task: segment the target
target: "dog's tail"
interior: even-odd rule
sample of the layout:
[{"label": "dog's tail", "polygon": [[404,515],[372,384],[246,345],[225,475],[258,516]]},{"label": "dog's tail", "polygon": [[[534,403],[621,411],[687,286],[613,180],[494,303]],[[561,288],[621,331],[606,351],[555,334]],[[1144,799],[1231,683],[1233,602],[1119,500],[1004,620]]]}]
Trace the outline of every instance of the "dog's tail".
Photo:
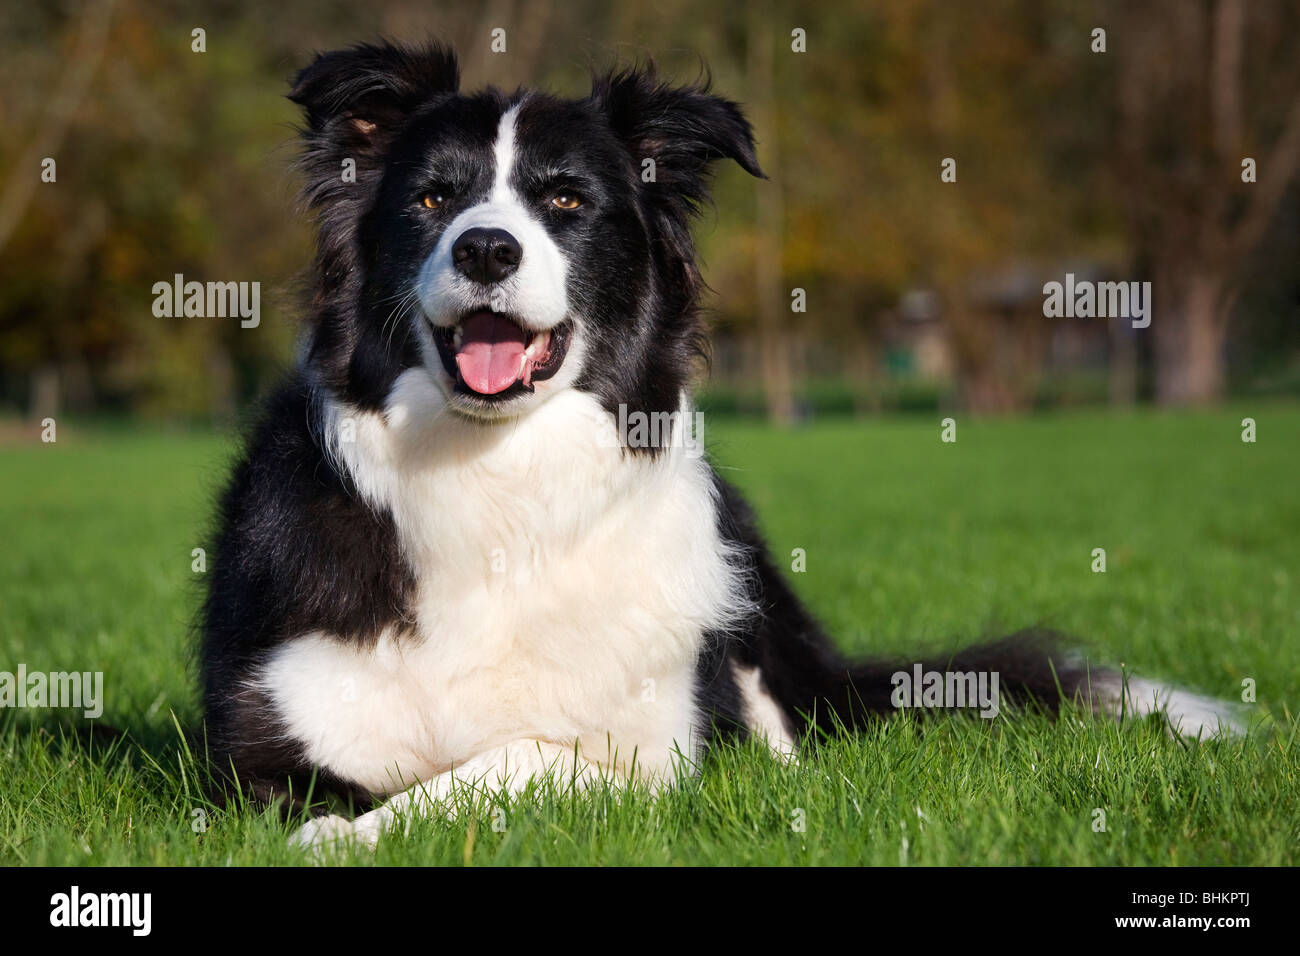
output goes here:
[{"label": "dog's tail", "polygon": [[1161,714],[1173,732],[1190,737],[1211,737],[1240,733],[1243,728],[1231,705],[1193,692],[1127,676],[1119,670],[1094,667],[1058,633],[1041,629],[1030,629],[993,641],[922,661],[888,662],[879,660],[831,663],[823,671],[825,686],[804,719],[814,721],[820,731],[832,732],[841,726],[856,730],[871,720],[912,708],[924,711],[961,709],[988,717],[997,715],[1006,705],[1058,713],[1063,702],[1072,702],[1097,714],[1120,719]]},{"label": "dog's tail", "polygon": [[1092,666],[1074,641],[1049,629],[1029,628],[1000,639],[922,660],[846,660],[813,616],[807,613],[786,579],[773,564],[748,504],[730,484],[716,477],[724,539],[732,543],[746,571],[750,600],[759,611],[743,640],[735,643],[736,664],[747,673],[754,673],[797,733],[809,729],[828,734],[855,729],[908,707],[932,711],[959,708],[991,716],[1009,705],[1058,713],[1065,702],[1117,719],[1161,714],[1175,733],[1192,737],[1240,733],[1244,728],[1231,705],[1187,690],[1132,677],[1117,669]]}]

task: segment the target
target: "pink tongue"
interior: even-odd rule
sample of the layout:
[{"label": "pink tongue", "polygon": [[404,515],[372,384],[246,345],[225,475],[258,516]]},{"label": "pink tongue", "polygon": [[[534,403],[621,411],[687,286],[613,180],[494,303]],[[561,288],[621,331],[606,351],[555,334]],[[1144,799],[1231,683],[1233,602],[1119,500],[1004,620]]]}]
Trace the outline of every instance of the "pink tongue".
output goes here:
[{"label": "pink tongue", "polygon": [[505,317],[488,311],[480,311],[467,316],[462,325],[462,340],[456,355],[456,363],[463,381],[471,390],[485,395],[496,394],[510,387],[519,378],[526,343],[523,329]]}]

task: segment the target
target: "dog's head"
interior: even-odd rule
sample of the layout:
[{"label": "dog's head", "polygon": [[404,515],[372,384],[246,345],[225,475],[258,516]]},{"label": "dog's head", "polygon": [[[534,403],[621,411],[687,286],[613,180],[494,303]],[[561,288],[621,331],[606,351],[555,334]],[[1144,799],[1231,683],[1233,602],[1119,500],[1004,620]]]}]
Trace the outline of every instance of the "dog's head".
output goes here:
[{"label": "dog's head", "polygon": [[714,160],[730,157],[753,175],[760,175],[749,125],[735,104],[708,93],[708,83],[675,87],[661,82],[650,67],[597,77],[589,97],[575,101],[530,91],[459,93],[455,54],[437,45],[415,48],[367,45],[320,56],[297,76],[290,98],[305,111],[307,198],[319,216],[315,329],[310,358],[329,384],[361,407],[379,407],[397,374],[422,365],[447,394],[450,408],[485,421],[518,416],[564,388],[586,389],[611,410],[622,404],[640,411],[676,410],[701,338],[695,306],[700,283],[689,224],[705,195]]}]

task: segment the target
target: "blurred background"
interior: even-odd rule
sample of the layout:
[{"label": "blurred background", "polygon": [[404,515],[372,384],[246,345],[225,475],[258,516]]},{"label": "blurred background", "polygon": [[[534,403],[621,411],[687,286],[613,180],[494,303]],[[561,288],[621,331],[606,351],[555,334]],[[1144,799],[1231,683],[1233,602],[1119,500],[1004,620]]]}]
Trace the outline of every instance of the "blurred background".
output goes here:
[{"label": "blurred background", "polygon": [[[767,182],[720,168],[715,205],[698,225],[716,340],[704,407],[785,422],[820,416],[954,409],[993,413],[1078,404],[1206,404],[1234,395],[1300,394],[1300,7],[1294,0],[991,0],[978,4],[907,0],[795,3],[662,0],[646,5],[580,1],[202,3],[71,0],[0,7],[0,434],[35,436],[30,423],[54,414],[226,425],[291,362],[301,308],[297,281],[311,254],[311,227],[294,205],[294,108],[284,97],[289,77],[317,51],[368,39],[442,37],[460,50],[465,87],[532,85],[585,96],[591,71],[652,56],[671,77],[693,80],[707,62],[719,91],[742,102],[755,126]],[[155,318],[152,287],[179,272],[189,281],[260,281],[262,318],[254,330],[231,319]],[[1141,331],[1125,319],[1044,317],[1044,282],[1077,279],[1153,282],[1152,325]],[[506,29],[507,52],[491,52],[493,29]],[[56,159],[57,180],[41,181],[43,158]],[[956,183],[941,180],[943,159],[955,159]],[[805,290],[806,311],[791,311],[792,289]],[[793,51],[792,30],[804,30],[806,52]],[[1255,182],[1242,182],[1245,159],[1255,160]],[[205,52],[193,52],[195,28],[204,30]]]}]

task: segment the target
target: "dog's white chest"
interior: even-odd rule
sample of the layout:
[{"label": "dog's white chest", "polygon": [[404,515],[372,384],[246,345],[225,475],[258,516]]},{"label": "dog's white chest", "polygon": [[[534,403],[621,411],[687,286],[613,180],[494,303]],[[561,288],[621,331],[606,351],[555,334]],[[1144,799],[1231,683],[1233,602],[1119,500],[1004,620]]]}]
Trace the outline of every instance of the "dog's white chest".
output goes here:
[{"label": "dog's white chest", "polygon": [[718,534],[708,466],[676,449],[653,460],[627,455],[599,431],[600,406],[579,392],[563,392],[518,425],[466,429],[441,411],[440,394],[418,370],[398,380],[385,423],[376,416],[355,415],[355,443],[339,443],[338,452],[366,498],[389,508],[419,586],[409,633],[385,633],[371,648],[331,635],[306,635],[279,648],[260,680],[292,734],[304,743],[313,762],[375,791],[396,792],[487,750],[521,737],[580,747],[587,759],[627,770],[633,763],[653,771],[666,770],[675,752],[692,753],[698,716],[694,704],[695,665],[703,634],[737,612],[737,578]]}]

